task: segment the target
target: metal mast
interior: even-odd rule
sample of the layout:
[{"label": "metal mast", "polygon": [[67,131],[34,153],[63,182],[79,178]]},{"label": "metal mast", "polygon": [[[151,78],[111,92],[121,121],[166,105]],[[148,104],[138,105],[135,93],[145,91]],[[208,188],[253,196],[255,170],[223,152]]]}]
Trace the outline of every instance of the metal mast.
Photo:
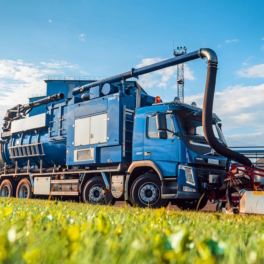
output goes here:
[{"label": "metal mast", "polygon": [[[177,65],[177,96],[181,102],[184,102],[184,64],[182,63]],[[187,53],[187,49],[184,45],[184,47],[180,46],[181,47],[177,47],[177,49],[174,49],[173,53],[175,57],[183,55]]]}]

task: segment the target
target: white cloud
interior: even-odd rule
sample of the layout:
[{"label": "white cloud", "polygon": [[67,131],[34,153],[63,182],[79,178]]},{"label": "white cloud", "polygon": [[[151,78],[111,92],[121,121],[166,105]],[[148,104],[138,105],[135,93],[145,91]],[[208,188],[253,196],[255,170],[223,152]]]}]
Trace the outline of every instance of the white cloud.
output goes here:
[{"label": "white cloud", "polygon": [[78,36],[80,41],[84,41],[85,39],[86,34],[79,34]]},{"label": "white cloud", "polygon": [[48,68],[57,69],[67,68],[70,69],[77,69],[78,67],[78,65],[71,64],[65,61],[54,61],[50,62],[41,62],[41,64]]},{"label": "white cloud", "polygon": [[[172,66],[174,67],[169,67],[155,72],[140,76],[139,83],[145,88],[151,88],[155,86],[158,87],[162,88],[166,88],[166,87],[168,83],[171,78],[176,78],[177,72],[177,66]],[[160,58],[144,58],[146,59],[142,59],[141,63],[140,63],[135,67],[138,68],[143,67],[149,65],[165,60],[166,59]],[[189,66],[185,64],[184,67],[184,73],[185,79],[190,80],[195,80],[194,73],[190,70]]]},{"label": "white cloud", "polygon": [[[264,84],[256,86],[240,86],[228,87],[220,92],[216,92],[214,99],[214,111],[222,120],[224,132],[226,135],[227,141],[230,146],[241,141],[242,145],[257,145],[261,144],[264,145],[264,121],[263,117],[264,93]],[[203,102],[204,94],[199,94],[197,95],[185,97],[185,101],[188,103],[196,102],[199,107],[203,107]],[[263,137],[256,137],[261,134]]]},{"label": "white cloud", "polygon": [[79,72],[83,75],[89,76],[88,75],[90,74],[86,71],[82,70]]},{"label": "white cloud", "polygon": [[254,78],[264,78],[264,64],[259,64],[246,68],[242,68],[242,69],[235,72],[239,77]]},{"label": "white cloud", "polygon": [[264,38],[261,39],[264,40]]},{"label": "white cloud", "polygon": [[0,113],[0,119],[4,117],[6,110],[18,104],[22,104],[28,102],[28,98],[32,96],[41,95],[45,95],[46,91],[46,85],[44,79],[51,75],[63,75],[65,70],[69,70],[76,69],[77,65],[73,65],[64,61],[60,62],[59,61],[51,62],[42,62],[38,65],[31,63],[27,63],[21,60],[13,61],[15,60],[0,60],[0,94],[1,98]]},{"label": "white cloud", "polygon": [[227,135],[225,137],[227,141],[227,142],[231,142],[229,144],[230,147],[235,146],[264,146],[264,133],[262,132],[255,132],[251,133],[247,133],[245,134],[243,133],[239,134]]},{"label": "white cloud", "polygon": [[224,42],[228,43],[232,43],[240,41],[237,39],[232,39],[231,40],[227,40]]},{"label": "white cloud", "polygon": [[52,20],[48,20],[49,23],[52,23]]},{"label": "white cloud", "polygon": [[242,66],[247,66],[249,61],[254,57],[252,56],[251,56],[245,60],[242,64],[244,65]]}]

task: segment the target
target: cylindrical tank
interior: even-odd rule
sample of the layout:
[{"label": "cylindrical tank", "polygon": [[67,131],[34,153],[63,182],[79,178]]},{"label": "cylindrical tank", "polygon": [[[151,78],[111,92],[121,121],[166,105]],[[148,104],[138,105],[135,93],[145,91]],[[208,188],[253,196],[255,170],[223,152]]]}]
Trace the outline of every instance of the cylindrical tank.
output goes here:
[{"label": "cylindrical tank", "polygon": [[117,92],[118,88],[115,86],[108,83],[106,83],[102,86],[102,90],[101,91],[103,95],[106,95],[111,94]]},{"label": "cylindrical tank", "polygon": [[66,139],[60,141],[56,140],[50,140],[49,135],[47,127],[46,129],[41,130],[37,133],[34,131],[28,131],[21,133],[12,134],[10,138],[1,141],[0,145],[1,151],[0,160],[0,164],[5,162],[9,166],[13,164],[17,161],[18,166],[22,168],[27,166],[27,161],[29,160],[31,166],[40,167],[40,160],[42,160],[42,166],[47,168],[60,165],[65,168],[66,164]]}]

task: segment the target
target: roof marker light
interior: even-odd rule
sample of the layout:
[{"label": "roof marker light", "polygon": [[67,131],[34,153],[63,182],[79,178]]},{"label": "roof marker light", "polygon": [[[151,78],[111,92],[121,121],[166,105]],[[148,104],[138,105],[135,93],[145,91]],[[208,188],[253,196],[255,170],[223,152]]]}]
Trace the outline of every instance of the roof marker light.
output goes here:
[{"label": "roof marker light", "polygon": [[155,99],[155,103],[161,103],[161,101],[160,96],[156,96]]}]

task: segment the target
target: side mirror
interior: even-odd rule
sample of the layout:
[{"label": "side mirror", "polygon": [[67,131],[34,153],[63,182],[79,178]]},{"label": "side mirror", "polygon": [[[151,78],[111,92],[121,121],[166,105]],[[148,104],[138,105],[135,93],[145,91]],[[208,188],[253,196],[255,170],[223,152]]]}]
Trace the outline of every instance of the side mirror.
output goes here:
[{"label": "side mirror", "polygon": [[167,130],[167,126],[166,115],[163,113],[158,113],[156,116],[156,120],[157,130],[167,131],[165,130]]},{"label": "side mirror", "polygon": [[159,131],[158,134],[159,139],[167,139],[167,132],[165,131]]}]

